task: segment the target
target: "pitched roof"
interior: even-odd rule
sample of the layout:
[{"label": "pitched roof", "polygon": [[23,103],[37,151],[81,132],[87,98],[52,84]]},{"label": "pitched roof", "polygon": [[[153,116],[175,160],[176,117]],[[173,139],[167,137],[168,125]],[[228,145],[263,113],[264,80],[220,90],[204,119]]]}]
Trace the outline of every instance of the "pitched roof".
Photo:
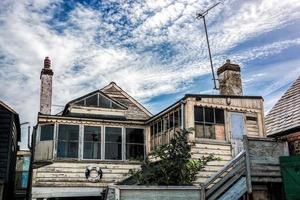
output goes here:
[{"label": "pitched roof", "polygon": [[134,119],[138,120],[143,119],[145,120],[149,118],[152,114],[144,107],[137,101],[127,93],[118,86],[115,82],[111,82],[110,84],[99,90],[94,91],[90,93],[75,99],[67,103],[62,114],[62,115],[66,115],[68,111],[68,108],[73,105],[73,104],[97,93],[99,93],[117,104],[123,109],[126,110],[128,119]]},{"label": "pitched roof", "polygon": [[116,82],[112,82],[100,90],[113,99],[119,102],[127,107],[135,110],[140,112],[141,110],[144,114],[143,115],[143,118],[148,118],[153,115],[145,108],[145,107],[132,97],[115,83]]},{"label": "pitched roof", "polygon": [[270,111],[266,117],[265,122],[267,134],[269,136],[271,135],[286,134],[300,128],[300,75],[297,79],[289,88],[284,94]]}]

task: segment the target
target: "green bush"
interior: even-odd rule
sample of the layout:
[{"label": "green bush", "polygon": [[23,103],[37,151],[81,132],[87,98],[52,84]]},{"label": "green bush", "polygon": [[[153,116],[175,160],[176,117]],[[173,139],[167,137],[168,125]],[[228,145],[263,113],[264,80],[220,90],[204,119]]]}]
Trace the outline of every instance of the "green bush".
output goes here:
[{"label": "green bush", "polygon": [[[196,176],[198,172],[202,170],[209,161],[220,160],[213,155],[205,156],[199,159],[192,159],[191,144],[189,144],[187,138],[190,133],[190,130],[185,130],[185,129],[175,133],[174,137],[171,139],[169,144],[161,146],[157,148],[147,157],[140,170],[130,170],[130,174],[132,175],[131,179],[133,179],[135,184],[142,185],[192,185],[192,182],[196,180]],[[152,161],[148,160],[150,156]],[[153,160],[159,160],[155,162]]]}]

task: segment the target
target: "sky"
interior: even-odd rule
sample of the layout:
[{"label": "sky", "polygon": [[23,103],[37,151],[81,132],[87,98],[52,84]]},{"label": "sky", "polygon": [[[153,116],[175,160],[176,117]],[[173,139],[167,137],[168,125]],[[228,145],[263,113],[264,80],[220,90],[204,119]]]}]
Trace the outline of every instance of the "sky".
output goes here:
[{"label": "sky", "polygon": [[[24,0],[20,1],[8,0],[0,0],[0,99],[16,110],[20,114],[21,122],[29,121],[31,126],[35,125],[39,108],[40,72],[43,66],[43,59],[48,55],[52,61],[53,77],[53,114],[59,112],[68,101],[103,87],[113,81],[144,105],[154,114],[166,107],[187,93],[217,94],[213,89],[213,85],[209,62],[203,22],[196,19],[196,15],[219,1],[211,0],[95,0]],[[215,70],[228,60],[241,66],[244,95],[263,96],[266,114],[283,93],[300,74],[300,0],[222,0],[220,4],[208,13],[206,20]],[[26,133],[21,139],[26,141]]]}]

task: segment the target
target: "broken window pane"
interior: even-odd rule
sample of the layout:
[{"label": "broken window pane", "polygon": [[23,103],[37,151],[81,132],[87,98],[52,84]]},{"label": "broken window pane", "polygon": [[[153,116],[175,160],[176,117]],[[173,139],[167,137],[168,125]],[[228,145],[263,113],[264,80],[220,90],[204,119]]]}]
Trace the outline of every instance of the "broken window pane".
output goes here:
[{"label": "broken window pane", "polygon": [[106,127],[105,130],[105,159],[121,160],[122,158],[122,130],[121,128],[113,127]]},{"label": "broken window pane", "polygon": [[42,125],[41,127],[40,140],[41,141],[53,140],[54,128],[54,124],[50,124],[46,125]]},{"label": "broken window pane", "polygon": [[86,98],[86,106],[95,107],[99,106],[98,105],[98,94],[97,94],[95,95],[94,95],[90,97]]},{"label": "broken window pane", "polygon": [[86,159],[101,159],[101,127],[89,126],[85,126],[84,129],[84,145],[83,158]]},{"label": "broken window pane", "polygon": [[142,129],[126,128],[126,159],[133,160],[143,160],[144,156],[144,130]]},{"label": "broken window pane", "polygon": [[62,158],[77,158],[78,156],[78,146],[79,130],[79,126],[77,125],[67,125],[61,124],[59,125],[58,138],[58,142],[57,157]]},{"label": "broken window pane", "polygon": [[210,108],[204,108],[199,106],[195,106],[194,108],[195,122],[195,134],[196,138],[204,138],[221,140],[225,140],[225,129],[223,124],[225,123],[224,116],[224,110],[220,109]]}]

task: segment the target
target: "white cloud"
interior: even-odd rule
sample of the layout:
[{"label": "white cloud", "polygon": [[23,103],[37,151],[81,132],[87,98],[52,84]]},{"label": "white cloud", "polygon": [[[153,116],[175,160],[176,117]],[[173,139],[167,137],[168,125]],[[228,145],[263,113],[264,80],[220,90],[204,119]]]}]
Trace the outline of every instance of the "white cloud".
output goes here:
[{"label": "white cloud", "polygon": [[[39,104],[39,90],[40,83],[39,76],[44,57],[49,55],[52,60],[54,73],[54,104],[62,105],[76,97],[83,95],[95,89],[100,88],[112,81],[116,82],[133,96],[144,102],[155,96],[163,94],[184,91],[194,84],[193,80],[202,75],[210,73],[202,21],[195,20],[196,13],[204,10],[214,2],[207,0],[179,0],[157,1],[151,0],[131,3],[124,1],[115,12],[104,13],[101,7],[94,8],[80,3],[74,4],[74,9],[68,13],[64,13],[63,1],[57,0],[29,0],[25,1],[0,1],[0,97],[20,113],[22,121],[31,121],[34,125]],[[251,48],[243,48],[242,44],[264,33],[283,28],[299,20],[300,1],[295,0],[283,1],[279,0],[249,1],[243,1],[231,0],[221,4],[209,13],[207,20],[215,67],[221,65],[228,56],[241,65],[252,60],[265,58],[277,54],[290,47],[299,46],[300,39],[296,38],[274,41],[264,44],[257,44]],[[279,82],[272,90],[287,82]],[[229,51],[234,47],[241,47],[234,51]],[[253,77],[253,81],[259,80],[259,77]],[[57,19],[57,14],[65,20]],[[272,78],[277,81],[278,76]],[[124,21],[124,17],[129,21]]]}]

